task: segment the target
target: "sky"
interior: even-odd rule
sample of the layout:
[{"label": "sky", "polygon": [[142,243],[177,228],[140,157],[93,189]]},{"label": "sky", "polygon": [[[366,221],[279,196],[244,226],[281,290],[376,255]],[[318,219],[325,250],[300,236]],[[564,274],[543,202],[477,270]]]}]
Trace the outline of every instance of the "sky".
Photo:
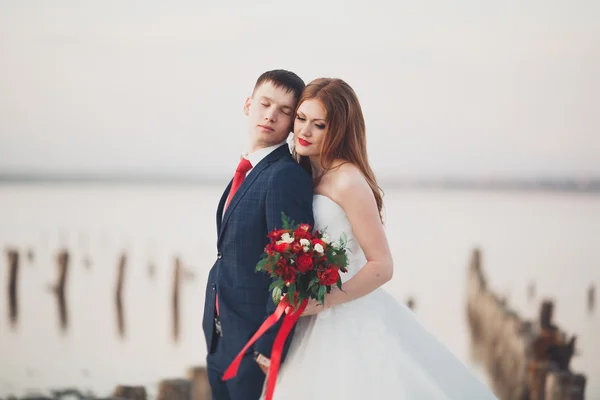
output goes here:
[{"label": "sky", "polygon": [[258,76],[267,69],[284,68],[298,73],[306,82],[322,76],[343,78],[356,90],[366,118],[369,159],[378,176],[467,176],[471,177],[600,176],[600,14],[600,2],[594,0],[418,1],[243,1],[235,0],[213,1],[32,1],[0,0],[0,172],[119,172],[209,175],[229,175],[248,142],[242,107]]}]

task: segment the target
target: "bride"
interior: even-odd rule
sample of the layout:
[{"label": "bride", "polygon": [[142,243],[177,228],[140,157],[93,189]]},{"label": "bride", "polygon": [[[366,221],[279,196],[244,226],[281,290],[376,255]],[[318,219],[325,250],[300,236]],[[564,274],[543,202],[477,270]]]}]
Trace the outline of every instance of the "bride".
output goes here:
[{"label": "bride", "polygon": [[343,80],[320,78],[307,85],[299,101],[294,126],[294,151],[299,162],[314,176],[314,202],[315,229],[325,230],[333,241],[345,233],[351,250],[348,273],[342,274],[343,290],[335,289],[325,297],[324,305],[311,301],[299,321],[286,360],[279,373],[274,398],[283,400],[330,399],[432,399],[479,400],[496,399],[493,393],[458,359],[416,320],[411,311],[381,288],[393,276],[393,262],[381,217],[383,203],[381,193],[367,159],[365,125],[360,104],[352,88]]}]

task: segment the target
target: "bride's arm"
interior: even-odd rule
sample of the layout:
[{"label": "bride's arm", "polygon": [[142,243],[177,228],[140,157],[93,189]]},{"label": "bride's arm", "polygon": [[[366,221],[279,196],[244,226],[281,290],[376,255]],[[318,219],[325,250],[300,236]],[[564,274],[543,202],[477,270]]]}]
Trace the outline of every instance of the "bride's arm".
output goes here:
[{"label": "bride's arm", "polygon": [[[325,296],[325,308],[333,307],[361,297],[375,290],[390,280],[393,275],[393,261],[385,232],[379,214],[374,195],[370,187],[358,169],[351,165],[346,164],[341,167],[335,180],[334,199],[344,210],[351,224],[354,236],[365,255],[367,262],[356,275],[343,284],[342,290],[334,289]],[[316,307],[315,301],[311,303],[304,315],[312,314],[323,310],[323,307]]]}]

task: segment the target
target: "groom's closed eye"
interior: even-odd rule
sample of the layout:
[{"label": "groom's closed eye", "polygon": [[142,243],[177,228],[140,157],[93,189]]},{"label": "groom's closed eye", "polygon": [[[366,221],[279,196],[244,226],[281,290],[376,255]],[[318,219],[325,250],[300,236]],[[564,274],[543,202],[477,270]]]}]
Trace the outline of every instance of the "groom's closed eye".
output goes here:
[{"label": "groom's closed eye", "polygon": [[[291,109],[286,107],[279,110],[285,115],[290,116],[291,114]],[[267,108],[271,106],[271,104],[267,102],[261,101],[260,104],[265,108]]]}]

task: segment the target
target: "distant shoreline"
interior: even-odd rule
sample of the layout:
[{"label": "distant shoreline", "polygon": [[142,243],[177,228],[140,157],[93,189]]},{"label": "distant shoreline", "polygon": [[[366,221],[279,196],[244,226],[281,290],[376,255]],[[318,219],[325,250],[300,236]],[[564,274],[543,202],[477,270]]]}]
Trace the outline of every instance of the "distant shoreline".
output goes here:
[{"label": "distant shoreline", "polygon": [[[508,178],[384,178],[380,179],[380,185],[385,189],[431,189],[454,190],[489,190],[512,191],[540,191],[577,193],[600,194],[600,178],[589,179],[549,178],[514,179]],[[226,185],[231,178],[227,176],[173,175],[127,174],[56,174],[0,173],[0,185],[15,184],[77,184],[86,185],[109,184],[125,184],[135,186],[143,185],[172,186],[211,186]]]}]

